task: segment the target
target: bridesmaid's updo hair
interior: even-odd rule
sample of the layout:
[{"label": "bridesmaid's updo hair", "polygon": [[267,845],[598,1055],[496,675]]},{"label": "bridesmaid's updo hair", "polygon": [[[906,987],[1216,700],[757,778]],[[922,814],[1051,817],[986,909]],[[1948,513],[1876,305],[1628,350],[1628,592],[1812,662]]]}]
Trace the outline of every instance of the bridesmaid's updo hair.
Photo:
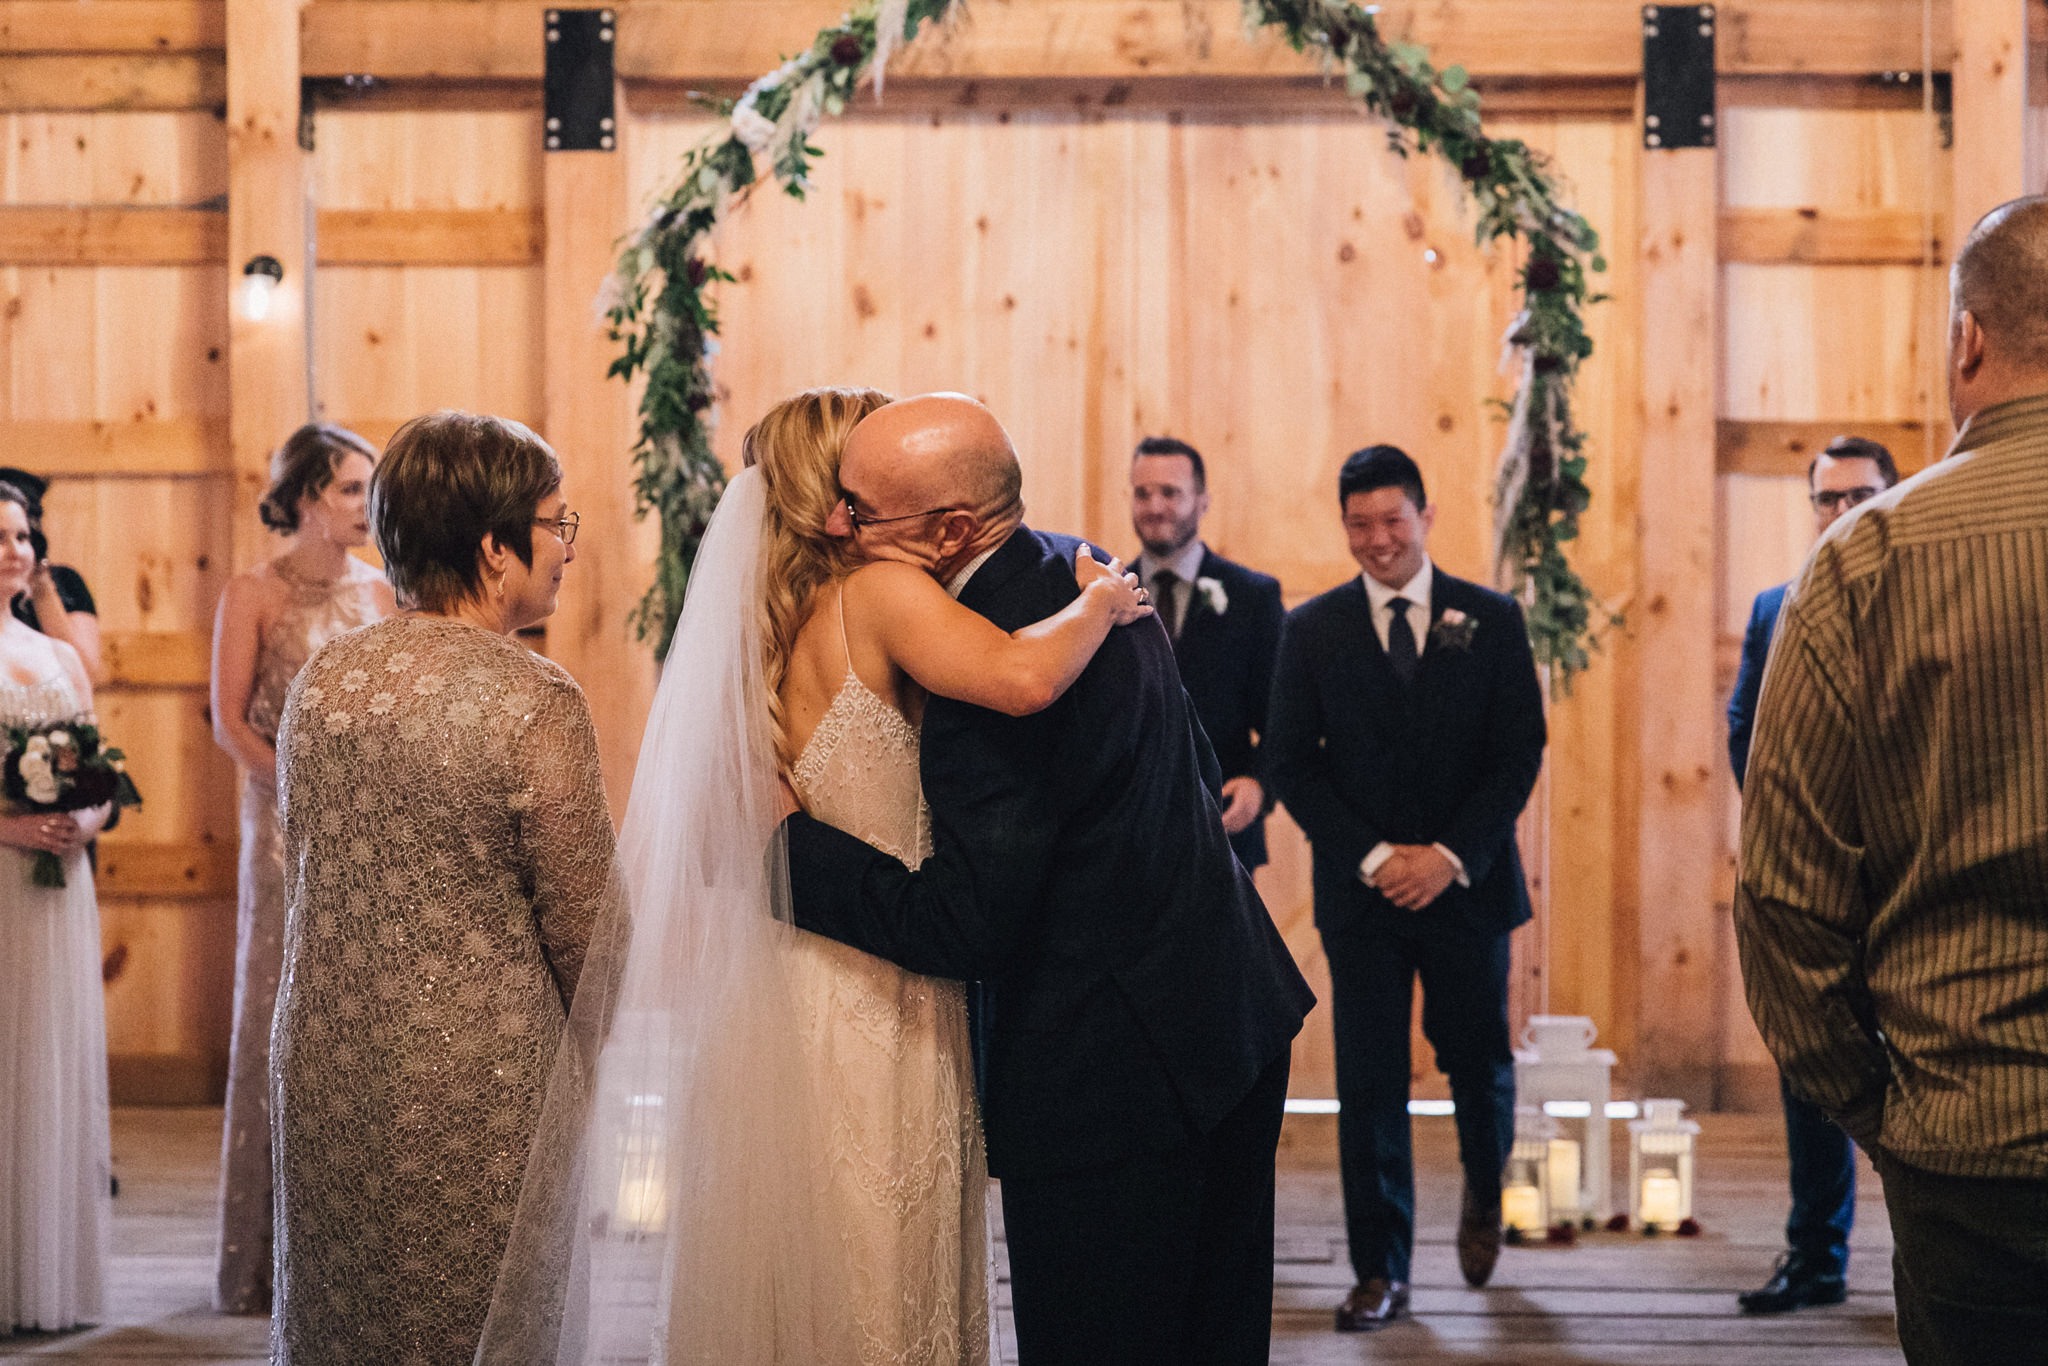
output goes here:
[{"label": "bridesmaid's updo hair", "polygon": [[870,413],[892,401],[888,395],[868,388],[821,387],[807,390],[774,406],[743,436],[743,463],[762,469],[770,508],[762,605],[765,679],[776,746],[785,763],[791,761],[779,694],[798,633],[808,617],[811,599],[820,586],[852,568],[851,542],[826,534],[826,522],[842,495],[837,477],[843,448],[854,427]]},{"label": "bridesmaid's updo hair", "polygon": [[361,454],[375,463],[378,457],[375,447],[358,434],[333,424],[314,423],[301,426],[271,457],[271,482],[258,507],[262,523],[277,534],[296,533],[300,524],[300,503],[307,498],[318,498],[332,482],[337,466],[348,454]]},{"label": "bridesmaid's updo hair", "polygon": [[413,609],[439,613],[483,593],[482,538],[488,533],[531,567],[534,520],[541,501],[560,489],[562,470],[553,450],[527,426],[506,418],[445,409],[408,421],[391,439],[370,483],[369,512],[373,536],[400,604]]}]

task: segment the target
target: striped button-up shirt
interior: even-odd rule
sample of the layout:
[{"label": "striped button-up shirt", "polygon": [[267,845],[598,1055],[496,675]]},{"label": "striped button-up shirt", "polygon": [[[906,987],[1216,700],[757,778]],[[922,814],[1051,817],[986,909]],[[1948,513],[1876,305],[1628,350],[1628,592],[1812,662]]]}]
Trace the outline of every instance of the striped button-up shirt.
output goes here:
[{"label": "striped button-up shirt", "polygon": [[2048,1176],[2048,394],[1986,408],[1965,426],[1950,458],[1842,518],[1816,548],[1784,609],[1765,678],[1746,787],[1736,924],[1750,1009],[1792,1088],[1835,1114],[1856,1139],[1924,1169],[1969,1176]]}]

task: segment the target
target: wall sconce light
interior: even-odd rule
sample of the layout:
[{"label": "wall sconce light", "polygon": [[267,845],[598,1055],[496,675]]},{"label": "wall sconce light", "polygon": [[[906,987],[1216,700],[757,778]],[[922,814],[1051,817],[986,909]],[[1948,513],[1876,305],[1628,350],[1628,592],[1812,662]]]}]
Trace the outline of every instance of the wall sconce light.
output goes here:
[{"label": "wall sconce light", "polygon": [[273,256],[262,254],[251,258],[245,265],[238,295],[238,306],[243,317],[250,322],[262,322],[269,314],[276,289],[284,277],[284,266]]}]

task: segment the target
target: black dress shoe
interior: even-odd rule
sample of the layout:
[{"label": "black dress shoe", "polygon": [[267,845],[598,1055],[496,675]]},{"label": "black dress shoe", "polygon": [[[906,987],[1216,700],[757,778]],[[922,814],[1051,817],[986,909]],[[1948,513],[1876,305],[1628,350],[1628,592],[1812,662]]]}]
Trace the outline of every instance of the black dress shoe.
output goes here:
[{"label": "black dress shoe", "polygon": [[1353,1288],[1336,1312],[1335,1329],[1339,1332],[1350,1333],[1372,1331],[1393,1322],[1408,1306],[1410,1294],[1407,1282],[1374,1277]]},{"label": "black dress shoe", "polygon": [[1738,1303],[1743,1312],[1751,1314],[1777,1314],[1808,1307],[1844,1303],[1847,1294],[1845,1277],[1822,1263],[1797,1252],[1787,1252],[1778,1259],[1771,1277],[1762,1288],[1738,1294]]},{"label": "black dress shoe", "polygon": [[1472,1288],[1483,1287],[1490,1278],[1499,1257],[1502,1239],[1500,1202],[1497,1196],[1489,1201],[1476,1200],[1469,1188],[1464,1193],[1456,1239],[1456,1248],[1461,1274]]}]

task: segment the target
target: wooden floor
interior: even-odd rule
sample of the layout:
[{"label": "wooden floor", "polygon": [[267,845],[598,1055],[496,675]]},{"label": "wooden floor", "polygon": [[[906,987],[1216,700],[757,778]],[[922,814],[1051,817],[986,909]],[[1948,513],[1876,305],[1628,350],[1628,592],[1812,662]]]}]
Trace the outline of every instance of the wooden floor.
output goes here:
[{"label": "wooden floor", "polygon": [[[1890,1237],[1876,1178],[1863,1166],[1848,1304],[1781,1318],[1752,1320],[1736,1313],[1733,1295],[1760,1282],[1781,1245],[1784,1195],[1782,1138],[1775,1117],[1706,1116],[1700,1161],[1702,1237],[1690,1240],[1599,1234],[1572,1248],[1509,1248],[1486,1291],[1464,1288],[1449,1241],[1457,1190],[1454,1142],[1449,1119],[1416,1120],[1420,1206],[1414,1320],[1373,1335],[1340,1337],[1330,1332],[1331,1311],[1348,1288],[1339,1194],[1326,1134],[1296,1129],[1280,1175],[1273,1363],[1300,1366],[1379,1362],[1491,1362],[1530,1366],[1655,1363],[1659,1366],[1897,1366],[1889,1287]],[[114,1151],[122,1189],[116,1208],[114,1280],[109,1324],[96,1330],[55,1337],[0,1338],[0,1363],[62,1362],[69,1366],[204,1366],[265,1360],[267,1322],[215,1317],[209,1310],[219,1111],[135,1109],[114,1116]],[[1003,1345],[1015,1350],[1005,1321]]]}]

